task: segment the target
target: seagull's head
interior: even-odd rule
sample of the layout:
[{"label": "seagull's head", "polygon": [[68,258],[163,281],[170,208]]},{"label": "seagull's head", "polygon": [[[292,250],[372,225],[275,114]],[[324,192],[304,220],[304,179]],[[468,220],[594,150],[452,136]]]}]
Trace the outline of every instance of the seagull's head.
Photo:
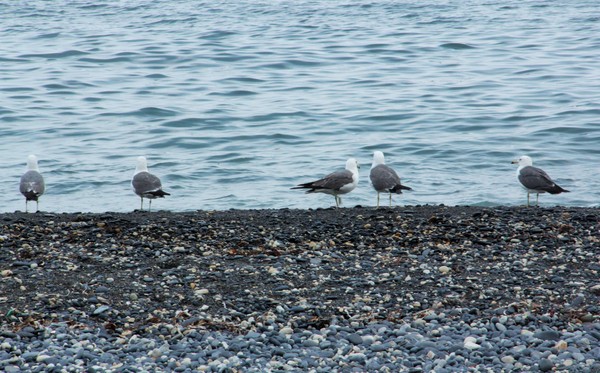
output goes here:
[{"label": "seagull's head", "polygon": [[140,156],[137,158],[136,173],[145,171],[147,172],[148,170],[147,165],[147,161],[145,157],[144,156]]},{"label": "seagull's head", "polygon": [[373,154],[373,159],[372,168],[376,166],[381,164],[385,164],[385,160],[384,155],[381,151],[375,151]]},{"label": "seagull's head", "polygon": [[514,164],[518,164],[521,167],[532,166],[533,163],[531,157],[524,155],[513,161],[510,163]]},{"label": "seagull's head", "polygon": [[360,166],[358,162],[355,158],[349,158],[346,163],[346,167],[345,168],[350,171],[358,171],[360,168]]},{"label": "seagull's head", "polygon": [[36,156],[32,154],[28,156],[27,164],[28,166],[28,170],[38,171],[39,170],[38,165],[38,161]]}]

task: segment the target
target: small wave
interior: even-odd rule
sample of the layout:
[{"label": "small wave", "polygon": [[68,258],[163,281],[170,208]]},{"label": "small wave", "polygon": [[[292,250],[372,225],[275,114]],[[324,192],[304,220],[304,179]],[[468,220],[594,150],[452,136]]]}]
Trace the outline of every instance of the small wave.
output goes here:
[{"label": "small wave", "polygon": [[222,55],[218,55],[211,57],[211,60],[221,62],[235,62],[253,59],[257,58],[254,56],[243,55],[225,54],[220,54]]},{"label": "small wave", "polygon": [[414,114],[383,114],[381,115],[359,116],[353,117],[352,119],[363,121],[403,121],[413,119],[418,116]]},{"label": "small wave", "polygon": [[146,107],[139,110],[133,111],[127,114],[131,115],[147,117],[169,117],[174,116],[179,114],[176,111],[165,109],[154,107]]},{"label": "small wave", "polygon": [[369,44],[362,46],[366,49],[384,49],[390,47],[390,44],[384,43],[371,43],[373,44]]},{"label": "small wave", "polygon": [[313,90],[317,89],[316,87],[300,86],[296,86],[292,87],[287,87],[279,89],[274,89],[271,91],[276,92],[284,92],[303,91]]},{"label": "small wave", "polygon": [[233,97],[246,96],[255,95],[258,93],[257,92],[246,90],[232,90],[234,91],[224,92],[212,92],[208,94],[210,95],[225,96]]},{"label": "small wave", "polygon": [[267,63],[269,64],[265,64],[257,66],[258,68],[273,69],[283,70],[284,69],[288,69],[289,67],[287,64],[283,63]]},{"label": "small wave", "polygon": [[230,78],[221,79],[218,81],[223,82],[232,82],[251,83],[260,83],[264,82],[264,80],[255,78],[247,77],[232,77]]},{"label": "small wave", "polygon": [[55,90],[62,89],[67,89],[70,87],[61,84],[57,84],[53,83],[54,84],[48,84],[41,86],[47,89]]},{"label": "small wave", "polygon": [[160,125],[164,127],[179,128],[191,128],[206,123],[206,120],[201,118],[186,118],[184,119],[178,120],[165,122]]},{"label": "small wave", "polygon": [[98,115],[103,116],[126,116],[147,117],[170,117],[180,114],[177,112],[172,110],[164,109],[153,107],[147,107],[141,109],[128,112],[118,113],[112,112],[102,113]]},{"label": "small wave", "polygon": [[217,30],[219,31],[212,31],[207,33],[207,34],[200,36],[200,39],[207,40],[216,40],[225,38],[236,34],[235,32],[229,31]]},{"label": "small wave", "polygon": [[524,69],[526,70],[521,70],[514,73],[515,75],[519,75],[530,74],[542,71],[541,69]]},{"label": "small wave", "polygon": [[156,74],[151,74],[144,76],[147,78],[153,79],[157,79],[168,78],[168,76],[163,74],[155,73]]},{"label": "small wave", "polygon": [[295,112],[272,113],[263,115],[258,115],[245,118],[248,122],[265,122],[277,120],[284,118],[309,117],[311,116],[305,111],[297,111]]},{"label": "small wave", "polygon": [[24,58],[42,58],[55,59],[62,58],[71,57],[75,56],[88,55],[89,53],[77,50],[67,50],[67,51],[55,53],[50,53],[28,54],[24,54],[19,56],[19,57]]},{"label": "small wave", "polygon": [[584,110],[571,110],[560,112],[555,115],[559,116],[582,115],[600,115],[600,109],[588,109]]},{"label": "small wave", "polygon": [[545,118],[545,116],[539,115],[533,115],[529,116],[523,115],[513,115],[506,117],[502,118],[502,121],[512,122],[517,121],[532,121],[530,120]]},{"label": "small wave", "polygon": [[318,66],[323,64],[321,62],[304,60],[296,59],[288,59],[290,60],[286,60],[286,64],[288,64],[292,66]]},{"label": "small wave", "polygon": [[24,59],[12,58],[0,57],[0,62],[24,62],[28,60]]},{"label": "small wave", "polygon": [[33,39],[48,39],[55,38],[59,36],[60,36],[60,32],[57,32],[53,33],[49,33],[38,35],[32,38]]},{"label": "small wave", "polygon": [[585,134],[596,131],[590,128],[575,126],[556,126],[556,127],[539,130],[532,133],[536,134]]},{"label": "small wave", "polygon": [[194,23],[198,20],[197,19],[196,17],[187,17],[189,18],[175,19],[165,19],[153,22],[147,24],[147,26],[168,25],[184,23]]},{"label": "small wave", "polygon": [[55,90],[47,93],[47,94],[52,95],[75,95],[78,93],[68,90]]},{"label": "small wave", "polygon": [[439,46],[442,48],[457,50],[475,49],[476,48],[472,46],[467,44],[461,43],[445,43]]},{"label": "small wave", "polygon": [[26,100],[30,100],[34,98],[34,96],[28,95],[12,95],[14,96],[9,96],[9,98],[13,99]]},{"label": "small wave", "polygon": [[83,5],[81,5],[77,8],[81,9],[86,10],[95,9],[99,9],[106,8],[109,6],[106,4],[87,4]]},{"label": "small wave", "polygon": [[85,58],[81,58],[78,60],[82,62],[99,63],[107,63],[126,62],[130,62],[132,58],[124,57],[103,58],[99,58],[83,57]]},{"label": "small wave", "polygon": [[0,91],[9,92],[30,92],[36,90],[30,87],[9,87],[7,88],[0,88]]},{"label": "small wave", "polygon": [[141,54],[134,52],[120,52],[115,54],[117,56],[123,57],[124,56],[138,56]]}]

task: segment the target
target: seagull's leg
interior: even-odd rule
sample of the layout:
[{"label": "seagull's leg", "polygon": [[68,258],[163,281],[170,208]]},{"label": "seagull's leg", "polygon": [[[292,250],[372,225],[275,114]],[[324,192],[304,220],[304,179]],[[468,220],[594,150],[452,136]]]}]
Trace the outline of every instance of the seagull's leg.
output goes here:
[{"label": "seagull's leg", "polygon": [[149,211],[150,213],[151,209],[151,203],[152,199],[150,199],[148,200],[149,206],[148,212]]},{"label": "seagull's leg", "polygon": [[27,214],[28,210],[28,202],[26,198],[26,207],[25,211]]},{"label": "seagull's leg", "polygon": [[36,212],[39,212],[39,202],[40,201],[36,200]]},{"label": "seagull's leg", "polygon": [[392,207],[392,194],[390,191],[389,196],[389,207]]},{"label": "seagull's leg", "polygon": [[141,203],[140,210],[143,211],[143,197],[141,197]]},{"label": "seagull's leg", "polygon": [[539,206],[539,193],[536,193],[536,206]]},{"label": "seagull's leg", "polygon": [[531,193],[527,192],[527,207],[531,206],[530,205],[530,194]]},{"label": "seagull's leg", "polygon": [[380,194],[381,193],[377,192],[377,208],[379,208],[380,200]]}]

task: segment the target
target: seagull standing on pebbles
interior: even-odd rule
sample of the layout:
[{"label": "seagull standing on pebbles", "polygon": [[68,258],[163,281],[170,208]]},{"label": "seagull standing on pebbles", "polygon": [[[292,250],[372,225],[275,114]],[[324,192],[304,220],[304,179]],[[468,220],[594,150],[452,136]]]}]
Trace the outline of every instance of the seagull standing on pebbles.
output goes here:
[{"label": "seagull standing on pebbles", "polygon": [[152,199],[161,198],[171,194],[162,190],[161,180],[156,176],[148,172],[147,161],[145,157],[141,156],[137,158],[137,164],[135,172],[131,182],[135,194],[141,197],[141,206],[140,208],[143,212],[143,199],[145,198],[149,199],[149,204],[148,211],[151,211],[151,203]]},{"label": "seagull standing on pebbles", "polygon": [[532,159],[528,156],[524,155],[517,159],[512,161],[512,164],[518,164],[519,166],[517,170],[517,178],[527,192],[527,206],[530,206],[530,193],[536,193],[536,207],[538,204],[539,194],[542,193],[558,194],[564,192],[569,192],[558,185],[552,180],[546,172],[541,169],[532,166]]},{"label": "seagull standing on pebbles", "polygon": [[308,189],[305,193],[313,193],[317,192],[329,194],[334,196],[337,208],[341,202],[341,197],[338,195],[346,194],[355,189],[359,180],[359,172],[358,174],[359,165],[355,158],[349,158],[346,163],[345,170],[333,172],[321,179],[315,181],[301,184],[290,189]]},{"label": "seagull standing on pebbles", "polygon": [[392,202],[392,193],[401,194],[403,190],[412,190],[411,188],[401,184],[400,176],[390,167],[385,164],[384,154],[380,151],[375,151],[373,155],[373,161],[370,173],[370,179],[373,186],[377,193],[377,208],[379,207],[380,199],[380,193],[385,192],[389,193],[389,203],[391,208]]},{"label": "seagull standing on pebbles", "polygon": [[36,201],[36,212],[39,211],[39,203],[38,198],[45,192],[45,184],[43,176],[40,174],[38,164],[37,157],[34,155],[29,155],[27,163],[28,169],[22,176],[20,180],[20,192],[26,197],[26,213],[28,210],[28,201]]}]

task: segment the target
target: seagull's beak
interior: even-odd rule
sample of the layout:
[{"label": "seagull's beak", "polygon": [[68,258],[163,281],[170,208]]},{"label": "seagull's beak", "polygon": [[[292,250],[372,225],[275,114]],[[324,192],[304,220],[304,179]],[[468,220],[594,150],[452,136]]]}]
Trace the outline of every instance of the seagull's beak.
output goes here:
[{"label": "seagull's beak", "polygon": [[512,159],[511,164],[518,164],[519,163],[518,160],[513,160]]}]

